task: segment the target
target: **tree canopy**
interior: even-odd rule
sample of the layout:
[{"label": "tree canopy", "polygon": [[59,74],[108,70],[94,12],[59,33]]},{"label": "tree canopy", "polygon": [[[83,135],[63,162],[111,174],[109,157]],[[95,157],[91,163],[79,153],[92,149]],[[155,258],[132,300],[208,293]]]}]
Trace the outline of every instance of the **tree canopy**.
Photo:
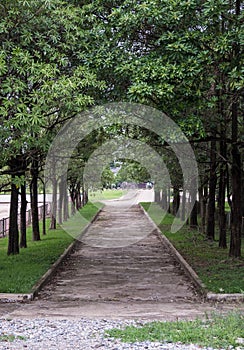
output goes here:
[{"label": "tree canopy", "polygon": [[[218,210],[220,236],[219,241],[220,247],[226,248],[226,233],[227,229],[225,203],[227,197],[231,212],[231,238],[229,255],[238,258],[241,254],[241,230],[244,213],[243,126],[244,57],[243,53],[244,37],[243,6],[239,0],[186,0],[106,1],[24,0],[16,1],[2,0],[0,7],[0,137],[2,149],[0,161],[3,184],[10,182],[12,191],[11,214],[12,219],[10,237],[9,254],[18,253],[18,225],[16,219],[16,210],[19,187],[30,180],[35,195],[35,183],[40,177],[46,154],[53,139],[63,125],[78,114],[94,104],[98,105],[108,102],[130,101],[152,106],[165,113],[179,125],[191,143],[199,164],[199,199],[201,207],[202,231],[208,239],[215,239],[216,214]],[[133,128],[114,124],[82,140],[70,164],[69,175],[69,185],[71,192],[83,186],[79,170],[84,166],[93,150],[116,134],[126,133],[129,137],[147,142],[165,158],[172,175],[175,197],[182,191],[180,179],[181,171],[178,163],[170,153],[168,145],[142,128]],[[139,174],[143,172],[141,167],[128,165]],[[216,211],[216,198],[218,203]]]}]

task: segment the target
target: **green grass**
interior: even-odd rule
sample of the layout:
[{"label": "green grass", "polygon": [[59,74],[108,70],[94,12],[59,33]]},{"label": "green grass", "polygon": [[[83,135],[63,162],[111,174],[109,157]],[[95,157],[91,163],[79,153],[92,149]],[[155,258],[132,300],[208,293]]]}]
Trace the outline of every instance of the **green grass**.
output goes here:
[{"label": "green grass", "polygon": [[12,342],[17,339],[22,340],[26,340],[27,338],[23,336],[16,336],[12,334],[2,334],[4,335],[0,335],[0,342]]},{"label": "green grass", "polygon": [[[33,242],[31,236],[31,228],[27,229],[27,241],[28,248],[22,249],[18,255],[7,256],[7,251],[8,237],[0,239],[0,293],[29,293],[34,285],[58,258],[70,244],[74,240],[72,236],[67,233],[62,229],[59,226],[57,230],[48,230],[47,235],[41,237],[41,241]],[[98,207],[91,203],[89,203],[81,209],[82,216],[83,216],[87,219],[76,227],[80,234],[83,227],[87,224],[87,220],[91,220],[98,210]]]},{"label": "green grass", "polygon": [[228,202],[225,202],[225,210],[226,212],[230,212],[230,210],[231,210],[229,205]]},{"label": "green grass", "polygon": [[84,207],[83,207],[81,211],[77,211],[68,221],[63,223],[62,226],[63,229],[72,236],[72,237],[77,239],[79,237],[82,230],[90,221],[92,217],[96,214],[99,209],[103,207],[103,204],[99,202],[95,202],[93,203],[89,202],[89,204]]},{"label": "green grass", "polygon": [[108,189],[101,191],[89,192],[89,199],[92,201],[107,200],[111,199],[115,199],[119,198],[124,195],[127,191],[126,190],[116,189]]},{"label": "green grass", "polygon": [[244,316],[239,313],[230,313],[225,316],[215,315],[211,315],[211,317],[203,320],[198,319],[193,321],[158,322],[151,322],[139,327],[132,326],[128,326],[124,329],[114,329],[106,331],[106,336],[114,338],[119,338],[122,342],[131,343],[146,341],[157,341],[165,343],[173,343],[180,342],[184,344],[196,344],[201,346],[214,348],[217,349],[230,349],[230,345],[234,348],[238,347],[243,349],[244,333]]},{"label": "green grass", "polygon": [[[193,268],[206,286],[208,290],[217,293],[244,293],[244,258],[238,259],[232,259],[228,257],[228,249],[222,249],[218,247],[218,241],[211,242],[205,239],[205,237],[196,230],[191,229],[186,225],[179,231],[176,233],[171,233],[170,228],[174,218],[171,214],[167,214],[161,223],[164,212],[156,203],[142,203],[143,207],[147,210],[149,209],[149,214],[165,235]],[[244,251],[244,242],[242,242],[242,251]]]}]

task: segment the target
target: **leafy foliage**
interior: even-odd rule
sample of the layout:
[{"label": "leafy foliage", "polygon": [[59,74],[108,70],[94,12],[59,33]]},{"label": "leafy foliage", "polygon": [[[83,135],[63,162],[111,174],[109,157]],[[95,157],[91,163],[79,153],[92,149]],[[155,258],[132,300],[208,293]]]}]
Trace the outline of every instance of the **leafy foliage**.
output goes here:
[{"label": "leafy foliage", "polygon": [[0,129],[1,143],[3,148],[2,159],[4,164],[10,156],[26,152],[32,149],[37,149],[44,152],[48,149],[50,134],[53,128],[94,102],[93,90],[101,88],[102,84],[97,81],[94,73],[77,61],[78,51],[84,42],[84,34],[82,30],[82,18],[77,8],[62,1],[57,0],[52,2],[34,1],[21,1],[17,3],[13,1],[4,1],[1,5],[1,24],[0,37],[1,41],[0,54],[0,79],[1,83],[0,104],[1,125]]},{"label": "leafy foliage", "polygon": [[138,163],[132,161],[128,161],[123,163],[121,168],[117,174],[116,178],[116,182],[136,182],[136,183],[149,181],[150,179],[150,175],[146,169]]}]

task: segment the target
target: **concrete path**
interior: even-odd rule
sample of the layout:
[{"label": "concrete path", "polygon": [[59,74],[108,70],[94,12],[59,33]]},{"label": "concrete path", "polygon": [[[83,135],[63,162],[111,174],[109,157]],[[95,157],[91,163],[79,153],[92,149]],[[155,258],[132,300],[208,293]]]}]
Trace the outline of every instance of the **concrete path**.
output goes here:
[{"label": "concrete path", "polygon": [[66,261],[61,265],[56,276],[41,292],[38,299],[29,304],[17,305],[11,309],[0,309],[5,316],[13,318],[34,318],[38,317],[53,318],[76,318],[85,317],[92,318],[125,319],[133,318],[173,320],[183,318],[193,318],[215,310],[227,310],[232,309],[234,305],[212,305],[204,303],[195,291],[191,282],[159,238],[156,230],[136,203],[140,200],[142,191],[128,194],[122,201],[109,201],[94,223],[84,237],[83,241],[78,243],[76,248]]}]

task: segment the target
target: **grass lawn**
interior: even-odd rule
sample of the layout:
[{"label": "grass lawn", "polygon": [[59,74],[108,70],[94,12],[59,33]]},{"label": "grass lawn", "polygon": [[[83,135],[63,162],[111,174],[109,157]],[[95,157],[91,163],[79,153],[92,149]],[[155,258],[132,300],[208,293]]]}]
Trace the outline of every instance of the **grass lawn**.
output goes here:
[{"label": "grass lawn", "polygon": [[[20,254],[11,256],[7,256],[7,250],[8,238],[0,238],[0,293],[29,293],[34,285],[66,249],[73,240],[73,237],[59,227],[57,230],[48,230],[47,235],[41,237],[41,241],[33,242],[31,236],[31,228],[27,229],[27,241],[28,248],[24,249],[21,249]],[[87,223],[87,220],[90,221],[98,211],[99,205],[95,206],[93,203],[89,203],[81,209],[82,216],[87,219],[81,224],[77,228],[80,232]]]},{"label": "grass lawn", "polygon": [[202,347],[206,347],[218,349],[229,349],[234,348],[243,349],[244,335],[244,316],[238,313],[230,313],[226,316],[212,315],[211,317],[203,320],[166,322],[151,322],[139,327],[132,326],[128,326],[124,329],[116,329],[108,330],[105,334],[109,337],[121,339],[122,342],[131,343],[146,341],[156,341],[164,343],[173,343],[180,342],[184,344],[196,344]]},{"label": "grass lawn", "polygon": [[[228,257],[228,249],[219,249],[217,241],[213,242],[209,242],[205,237],[196,230],[190,229],[186,224],[181,230],[176,233],[171,233],[170,228],[174,218],[171,214],[167,214],[162,222],[163,210],[155,203],[142,203],[143,207],[147,210],[150,204],[150,215],[154,221],[165,235],[193,268],[206,286],[208,290],[217,293],[244,293],[244,258],[238,259],[232,259]],[[244,240],[242,240],[242,250],[244,255]]]},{"label": "grass lawn", "polygon": [[104,200],[115,199],[119,198],[124,195],[127,191],[126,190],[118,189],[107,189],[102,191],[89,192],[89,199],[94,202],[95,201]]}]

